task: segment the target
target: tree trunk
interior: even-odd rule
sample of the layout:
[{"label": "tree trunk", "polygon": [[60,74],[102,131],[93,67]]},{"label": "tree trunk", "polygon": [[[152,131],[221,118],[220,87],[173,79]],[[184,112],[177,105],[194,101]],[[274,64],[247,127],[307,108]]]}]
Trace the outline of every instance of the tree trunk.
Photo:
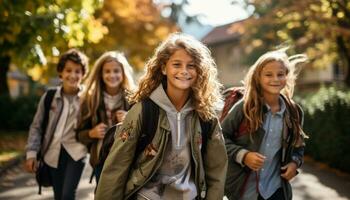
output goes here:
[{"label": "tree trunk", "polygon": [[0,95],[9,95],[9,89],[7,79],[7,73],[9,69],[10,61],[11,60],[10,56],[0,56]]},{"label": "tree trunk", "polygon": [[350,53],[349,49],[345,46],[345,42],[343,37],[341,36],[337,36],[336,43],[337,41],[338,50],[341,57],[343,57],[344,63],[345,66],[346,64],[346,70],[345,79],[344,81],[346,85],[350,87]]}]

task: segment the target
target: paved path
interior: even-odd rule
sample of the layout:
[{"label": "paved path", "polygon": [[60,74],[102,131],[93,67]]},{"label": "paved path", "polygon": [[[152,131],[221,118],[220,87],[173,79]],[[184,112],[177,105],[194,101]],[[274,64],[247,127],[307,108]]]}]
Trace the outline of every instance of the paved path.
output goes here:
[{"label": "paved path", "polygon": [[[22,166],[17,166],[7,171],[5,175],[0,178],[0,200],[53,200],[53,195],[52,188],[42,188],[42,195],[38,195],[38,187],[36,184],[35,178],[33,174],[28,173],[24,171]],[[89,180],[92,170],[87,163],[83,173],[82,178],[79,184],[77,194],[77,200],[93,200],[94,196],[93,192],[95,187],[95,179],[91,185],[89,182]]]},{"label": "paved path", "polygon": [[[311,163],[305,163],[300,173],[292,182],[294,194],[293,200],[350,200],[350,176],[339,176],[332,172],[319,168],[318,166]],[[24,172],[21,166],[17,166],[7,172],[4,176],[0,177],[0,200],[46,200],[53,199],[51,188],[44,188],[43,195],[37,195],[38,189],[33,175],[28,173]],[[91,172],[91,168],[87,166],[84,172],[83,177],[79,185],[77,196],[77,200],[93,200],[93,191],[96,184],[88,184],[89,176]]]}]

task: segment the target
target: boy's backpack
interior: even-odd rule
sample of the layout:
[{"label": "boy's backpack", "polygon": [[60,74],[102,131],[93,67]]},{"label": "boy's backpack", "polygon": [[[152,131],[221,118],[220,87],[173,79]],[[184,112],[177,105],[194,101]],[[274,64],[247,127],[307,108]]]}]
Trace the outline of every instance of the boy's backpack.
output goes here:
[{"label": "boy's backpack", "polygon": [[224,104],[221,114],[220,118],[220,122],[222,122],[234,104],[240,100],[243,97],[244,93],[244,88],[242,87],[231,87],[227,89],[223,92],[224,99],[225,97]]},{"label": "boy's backpack", "polygon": [[[38,168],[36,172],[36,180],[38,184],[39,188],[38,194],[41,194],[41,188],[42,186],[47,187],[52,186],[52,182],[49,175],[48,166],[44,163],[43,158],[43,154],[46,153],[41,151],[43,151],[42,146],[37,154],[38,166]],[[44,99],[44,111],[43,120],[41,126],[42,133],[41,138],[41,146],[43,143],[46,132],[47,127],[49,118],[49,113],[54,96],[57,90],[58,89],[49,89],[46,94],[46,95]]]},{"label": "boy's backpack", "polygon": [[[151,99],[147,98],[142,101],[142,121],[140,129],[142,133],[139,139],[135,155],[139,155],[146,149],[147,145],[151,143],[153,139],[158,125],[159,113],[159,109],[158,105],[154,103]],[[117,126],[118,125],[114,125],[107,131],[104,138],[102,147],[100,151],[99,159],[99,165],[103,166],[106,159],[110,150],[110,149],[114,142],[114,137]],[[212,127],[212,121],[203,121],[200,117],[200,123],[202,131],[202,154],[204,154],[206,150],[206,146],[208,138],[208,134]],[[134,160],[138,157],[135,156]],[[91,178],[90,181],[91,183]]]}]

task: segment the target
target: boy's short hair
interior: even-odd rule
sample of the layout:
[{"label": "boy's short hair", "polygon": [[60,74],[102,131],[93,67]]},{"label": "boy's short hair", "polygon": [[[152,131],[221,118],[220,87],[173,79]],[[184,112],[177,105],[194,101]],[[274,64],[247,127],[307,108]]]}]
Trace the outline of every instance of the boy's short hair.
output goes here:
[{"label": "boy's short hair", "polygon": [[67,61],[69,60],[73,62],[82,66],[83,75],[87,74],[88,70],[88,58],[85,54],[80,51],[76,49],[71,49],[61,55],[56,69],[58,73],[62,72],[64,68]]}]

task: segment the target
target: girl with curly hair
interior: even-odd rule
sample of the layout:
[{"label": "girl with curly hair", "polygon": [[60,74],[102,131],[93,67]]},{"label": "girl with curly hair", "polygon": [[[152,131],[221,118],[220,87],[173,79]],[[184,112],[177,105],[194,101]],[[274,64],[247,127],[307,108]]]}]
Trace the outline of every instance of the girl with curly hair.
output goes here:
[{"label": "girl with curly hair", "polygon": [[[140,81],[138,90],[130,97],[135,104],[128,113],[122,125],[118,130],[115,142],[105,163],[97,190],[96,199],[222,199],[224,183],[226,174],[227,158],[223,138],[215,112],[216,105],[221,100],[220,89],[221,85],[217,79],[217,69],[208,49],[203,44],[189,36],[182,34],[176,33],[169,36],[156,50],[154,55],[146,64],[146,74]],[[140,154],[135,154],[139,139],[144,130],[140,130],[141,123],[148,123],[142,121],[142,102],[149,99],[159,107],[159,116],[156,131],[152,140]],[[209,123],[211,128],[206,132],[201,129],[201,121]]]}]

